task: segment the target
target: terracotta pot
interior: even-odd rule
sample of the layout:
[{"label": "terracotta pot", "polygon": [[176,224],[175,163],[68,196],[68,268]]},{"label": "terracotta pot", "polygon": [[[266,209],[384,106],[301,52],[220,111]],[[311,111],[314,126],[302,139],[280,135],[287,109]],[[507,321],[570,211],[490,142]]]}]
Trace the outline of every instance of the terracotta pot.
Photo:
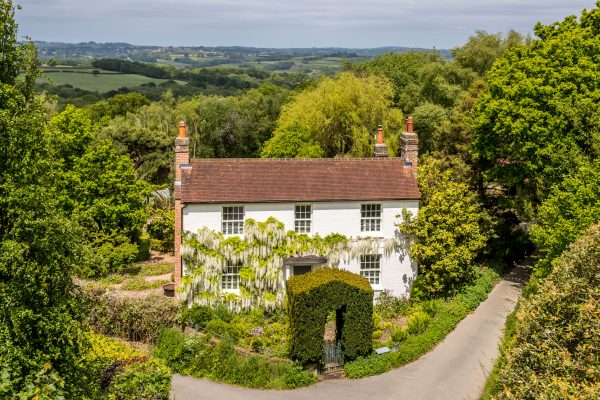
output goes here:
[{"label": "terracotta pot", "polygon": [[164,295],[168,297],[175,297],[175,283],[169,283],[162,286],[163,287]]}]

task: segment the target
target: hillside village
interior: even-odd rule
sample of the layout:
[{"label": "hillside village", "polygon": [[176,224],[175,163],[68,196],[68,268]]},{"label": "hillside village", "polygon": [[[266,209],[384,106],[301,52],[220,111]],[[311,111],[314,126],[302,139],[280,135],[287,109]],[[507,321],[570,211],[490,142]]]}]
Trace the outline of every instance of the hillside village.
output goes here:
[{"label": "hillside village", "polygon": [[463,45],[443,51],[414,48],[270,48],[227,46],[137,46],[124,43],[67,43],[21,40],[15,18],[21,10],[10,0],[0,2],[0,333],[0,399],[153,400],[211,398],[263,399],[350,398],[465,399],[600,399],[600,138],[598,101],[600,90],[600,4],[552,24],[536,24],[534,34],[474,32]]}]

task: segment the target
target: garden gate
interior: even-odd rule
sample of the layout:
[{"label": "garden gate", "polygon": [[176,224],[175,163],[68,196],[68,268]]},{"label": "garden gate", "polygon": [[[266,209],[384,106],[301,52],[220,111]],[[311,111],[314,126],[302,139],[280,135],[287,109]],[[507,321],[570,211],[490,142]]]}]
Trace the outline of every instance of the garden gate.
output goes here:
[{"label": "garden gate", "polygon": [[339,341],[326,341],[324,344],[324,354],[322,360],[323,364],[322,373],[329,373],[341,371],[343,367],[344,363],[344,356],[342,347],[342,343]]}]

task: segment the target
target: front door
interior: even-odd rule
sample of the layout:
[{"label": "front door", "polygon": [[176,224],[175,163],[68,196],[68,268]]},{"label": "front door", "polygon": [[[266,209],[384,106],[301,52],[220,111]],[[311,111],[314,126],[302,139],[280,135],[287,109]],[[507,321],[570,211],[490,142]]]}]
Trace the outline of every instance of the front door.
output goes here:
[{"label": "front door", "polygon": [[312,266],[310,265],[297,265],[293,266],[293,275],[302,275],[311,272],[312,268]]}]

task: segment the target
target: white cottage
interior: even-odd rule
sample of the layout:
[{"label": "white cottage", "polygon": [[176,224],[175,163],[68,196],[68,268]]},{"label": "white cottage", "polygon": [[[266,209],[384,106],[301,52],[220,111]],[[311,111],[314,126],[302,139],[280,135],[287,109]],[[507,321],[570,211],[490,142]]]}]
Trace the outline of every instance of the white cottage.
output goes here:
[{"label": "white cottage", "polygon": [[[180,283],[184,268],[181,256],[181,231],[195,232],[203,227],[228,235],[242,235],[244,220],[251,218],[261,222],[273,217],[285,224],[286,228],[311,235],[317,234],[323,237],[332,233],[338,233],[355,240],[362,238],[378,238],[380,246],[372,252],[340,263],[339,267],[366,276],[376,292],[386,290],[397,296],[407,296],[417,271],[416,265],[407,256],[405,249],[399,248],[387,255],[383,248],[386,240],[401,237],[396,224],[401,222],[402,209],[406,209],[416,215],[419,205],[420,193],[415,179],[418,139],[413,130],[412,118],[408,118],[405,132],[401,136],[401,157],[388,157],[381,126],[378,131],[378,141],[372,158],[298,159],[207,159],[189,160],[189,143],[185,123],[180,124],[176,147],[176,170],[175,193],[176,221],[175,252],[177,263],[175,274],[176,286]],[[328,263],[326,258],[313,255],[286,258],[282,269],[286,279],[293,275],[306,273]],[[235,292],[240,282],[239,270],[235,267],[223,271],[221,284],[223,290]]]}]

